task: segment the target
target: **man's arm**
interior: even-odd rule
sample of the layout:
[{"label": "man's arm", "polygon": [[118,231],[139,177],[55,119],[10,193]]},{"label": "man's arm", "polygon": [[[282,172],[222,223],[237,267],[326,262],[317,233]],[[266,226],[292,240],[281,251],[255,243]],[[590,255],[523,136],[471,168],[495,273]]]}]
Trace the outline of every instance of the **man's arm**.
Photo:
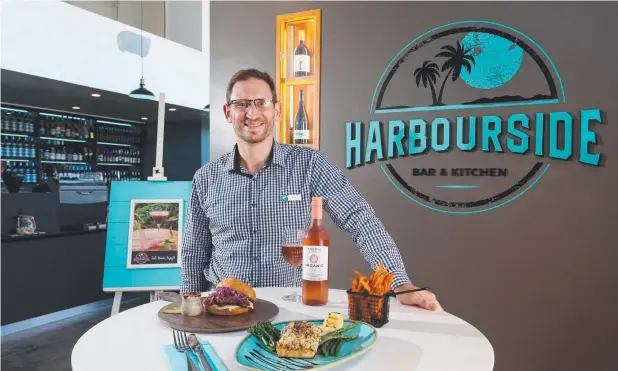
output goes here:
[{"label": "man's arm", "polygon": [[339,169],[326,158],[321,152],[317,152],[313,163],[312,186],[312,196],[320,196],[324,198],[323,203],[325,209],[329,214],[336,225],[350,234],[366,261],[370,263],[371,267],[375,270],[380,263],[384,264],[390,272],[395,272],[395,277],[392,284],[392,288],[411,282],[407,274],[399,251],[395,243],[375,214],[373,209],[366,200],[354,187]]},{"label": "man's arm", "polygon": [[191,194],[188,202],[184,232],[182,238],[181,259],[182,263],[181,274],[181,293],[192,291],[202,292],[207,290],[207,282],[204,275],[204,270],[208,265],[210,260],[212,249],[212,241],[209,226],[209,220],[206,215],[201,200],[202,196],[205,195],[206,181],[204,177],[199,176],[200,172],[199,170],[193,178]]}]

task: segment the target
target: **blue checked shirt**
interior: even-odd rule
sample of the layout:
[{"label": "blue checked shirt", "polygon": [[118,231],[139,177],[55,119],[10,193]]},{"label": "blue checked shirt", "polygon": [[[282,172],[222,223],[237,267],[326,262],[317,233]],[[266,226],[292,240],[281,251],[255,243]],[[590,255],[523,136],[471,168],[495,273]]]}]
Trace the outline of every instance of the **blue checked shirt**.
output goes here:
[{"label": "blue checked shirt", "polygon": [[[301,286],[301,267],[294,268],[284,261],[281,255],[281,235],[284,228],[307,228],[311,221],[311,196],[323,196],[323,208],[337,226],[350,234],[366,260],[374,270],[379,263],[384,263],[390,271],[396,273],[392,288],[410,282],[398,249],[367,201],[332,163],[319,151],[304,147],[283,144],[275,141],[271,154],[265,166],[254,177],[241,168],[237,148],[199,169],[194,176],[186,217],[181,249],[182,271],[182,281],[181,292],[194,291],[206,291],[223,279],[229,277],[236,277],[256,287],[273,286]],[[300,195],[301,201],[287,201],[283,199],[284,195]]]}]

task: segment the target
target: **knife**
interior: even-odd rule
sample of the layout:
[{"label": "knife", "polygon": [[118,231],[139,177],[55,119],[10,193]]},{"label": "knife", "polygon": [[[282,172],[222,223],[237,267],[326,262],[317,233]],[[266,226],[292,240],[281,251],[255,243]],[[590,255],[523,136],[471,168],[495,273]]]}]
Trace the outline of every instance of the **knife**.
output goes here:
[{"label": "knife", "polygon": [[204,371],[214,371],[213,369],[206,358],[202,348],[195,334],[189,334],[188,341],[191,348],[198,357],[202,366],[204,369]]},{"label": "knife", "polygon": [[185,352],[185,353],[187,360],[188,366],[188,370],[193,371],[199,371],[193,362],[188,352]]}]

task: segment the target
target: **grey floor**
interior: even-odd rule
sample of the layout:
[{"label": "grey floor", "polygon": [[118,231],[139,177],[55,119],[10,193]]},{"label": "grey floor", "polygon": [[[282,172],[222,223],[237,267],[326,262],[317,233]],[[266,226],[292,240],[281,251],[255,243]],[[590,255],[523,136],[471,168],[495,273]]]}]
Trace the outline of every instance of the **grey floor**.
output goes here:
[{"label": "grey floor", "polygon": [[[110,316],[111,306],[95,311],[37,327],[1,337],[1,371],[71,371],[70,359],[73,347],[80,337],[96,324]],[[149,296],[145,295],[132,298],[122,302],[120,310],[122,311],[149,302]]]}]

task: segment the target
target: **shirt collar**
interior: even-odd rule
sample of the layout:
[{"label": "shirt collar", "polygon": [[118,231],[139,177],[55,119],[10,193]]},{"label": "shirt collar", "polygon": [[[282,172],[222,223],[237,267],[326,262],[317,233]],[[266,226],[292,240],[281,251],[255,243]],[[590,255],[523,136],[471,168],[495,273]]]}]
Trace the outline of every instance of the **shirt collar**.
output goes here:
[{"label": "shirt collar", "polygon": [[[273,164],[280,166],[285,167],[283,149],[279,142],[275,140],[271,149],[271,151],[266,161],[264,168],[265,168]],[[237,144],[235,144],[232,152],[230,157],[229,157],[225,167],[227,171],[233,171],[237,173],[241,174],[240,161],[240,157]]]}]

